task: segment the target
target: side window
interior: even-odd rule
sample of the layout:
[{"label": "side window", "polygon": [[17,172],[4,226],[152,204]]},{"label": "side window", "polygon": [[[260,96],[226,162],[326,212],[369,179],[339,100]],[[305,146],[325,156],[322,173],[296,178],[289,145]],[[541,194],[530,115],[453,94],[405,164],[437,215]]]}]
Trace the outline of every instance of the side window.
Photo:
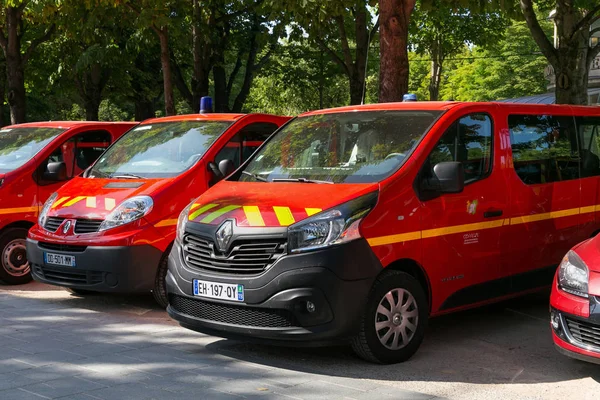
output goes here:
[{"label": "side window", "polygon": [[560,116],[538,115],[512,115],[508,118],[514,169],[524,184],[538,184],[555,182],[574,179],[578,179],[580,162],[573,118]]},{"label": "side window", "polygon": [[482,113],[477,113],[462,117],[451,126],[444,134],[431,153],[428,160],[431,168],[441,162],[459,161],[463,163],[465,174],[465,182],[469,183],[482,179],[490,173],[492,166],[492,160],[493,126],[492,121],[489,115]]},{"label": "side window", "polygon": [[582,178],[596,176],[600,176],[600,137],[600,117],[576,117],[576,123],[580,142],[581,174]]},{"label": "side window", "polygon": [[217,155],[214,160],[216,164],[225,159],[229,159],[233,161],[236,168],[249,158],[256,150],[278,127],[276,124],[270,123],[259,122],[250,124],[240,130],[225,146]]}]

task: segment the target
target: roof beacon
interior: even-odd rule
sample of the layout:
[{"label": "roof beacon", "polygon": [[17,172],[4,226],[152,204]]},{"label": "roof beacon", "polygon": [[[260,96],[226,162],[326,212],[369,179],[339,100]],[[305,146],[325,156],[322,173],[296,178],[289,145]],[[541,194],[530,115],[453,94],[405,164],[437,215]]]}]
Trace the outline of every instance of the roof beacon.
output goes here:
[{"label": "roof beacon", "polygon": [[417,96],[416,94],[408,93],[409,94],[404,94],[403,98],[403,102],[408,102],[417,101]]},{"label": "roof beacon", "polygon": [[212,98],[209,96],[205,96],[201,98],[200,103],[200,113],[203,114],[211,113],[213,112],[212,103]]}]

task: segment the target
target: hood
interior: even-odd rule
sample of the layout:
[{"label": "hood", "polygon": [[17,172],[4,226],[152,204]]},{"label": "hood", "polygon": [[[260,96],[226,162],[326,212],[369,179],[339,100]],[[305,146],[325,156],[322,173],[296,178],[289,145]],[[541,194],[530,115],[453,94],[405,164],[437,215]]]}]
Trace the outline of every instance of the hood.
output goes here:
[{"label": "hood", "polygon": [[57,199],[47,215],[52,217],[75,218],[103,219],[117,206],[128,198],[140,195],[151,195],[159,189],[168,184],[171,179],[153,179],[143,180],[129,179],[125,180],[109,179],[89,179],[77,177],[69,182],[59,189]]},{"label": "hood", "polygon": [[323,210],[328,209],[365,194],[378,190],[378,184],[331,184],[285,183],[238,182],[223,181],[206,192],[195,201],[190,210],[188,219],[195,222],[214,225],[218,225],[227,219],[235,219],[237,226],[254,227],[278,227],[291,225]]}]

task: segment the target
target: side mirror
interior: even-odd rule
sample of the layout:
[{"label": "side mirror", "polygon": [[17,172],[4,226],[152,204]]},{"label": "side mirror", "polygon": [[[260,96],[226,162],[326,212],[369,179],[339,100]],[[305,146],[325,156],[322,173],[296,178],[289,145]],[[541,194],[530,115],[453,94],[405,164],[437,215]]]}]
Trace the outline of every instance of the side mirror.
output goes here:
[{"label": "side mirror", "polygon": [[67,168],[65,162],[54,162],[52,163],[48,163],[47,167],[42,176],[43,180],[47,181],[51,181],[58,182],[67,180]]},{"label": "side mirror", "polygon": [[207,166],[209,171],[213,173],[217,180],[219,180],[223,178],[223,176],[218,167],[214,162],[209,162]]},{"label": "side mirror", "polygon": [[228,159],[224,160],[220,161],[218,168],[223,177],[227,177],[228,176],[235,171],[235,167],[234,162]]},{"label": "side mirror", "polygon": [[438,191],[441,193],[459,193],[463,191],[465,179],[464,176],[464,168],[462,162],[442,162],[435,165],[433,169],[433,172],[438,184]]}]

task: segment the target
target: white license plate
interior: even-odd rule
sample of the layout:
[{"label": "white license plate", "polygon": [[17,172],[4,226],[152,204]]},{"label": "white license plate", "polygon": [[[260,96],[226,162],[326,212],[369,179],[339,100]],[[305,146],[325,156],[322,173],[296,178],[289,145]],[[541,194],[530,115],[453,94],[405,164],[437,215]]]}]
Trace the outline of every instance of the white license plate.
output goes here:
[{"label": "white license plate", "polygon": [[240,284],[227,284],[193,279],[193,292],[195,296],[200,296],[209,298],[227,300],[240,302],[244,302],[244,287]]},{"label": "white license plate", "polygon": [[74,267],[76,266],[75,256],[65,255],[52,253],[48,253],[44,252],[44,261],[46,264],[50,264],[63,266]]}]

